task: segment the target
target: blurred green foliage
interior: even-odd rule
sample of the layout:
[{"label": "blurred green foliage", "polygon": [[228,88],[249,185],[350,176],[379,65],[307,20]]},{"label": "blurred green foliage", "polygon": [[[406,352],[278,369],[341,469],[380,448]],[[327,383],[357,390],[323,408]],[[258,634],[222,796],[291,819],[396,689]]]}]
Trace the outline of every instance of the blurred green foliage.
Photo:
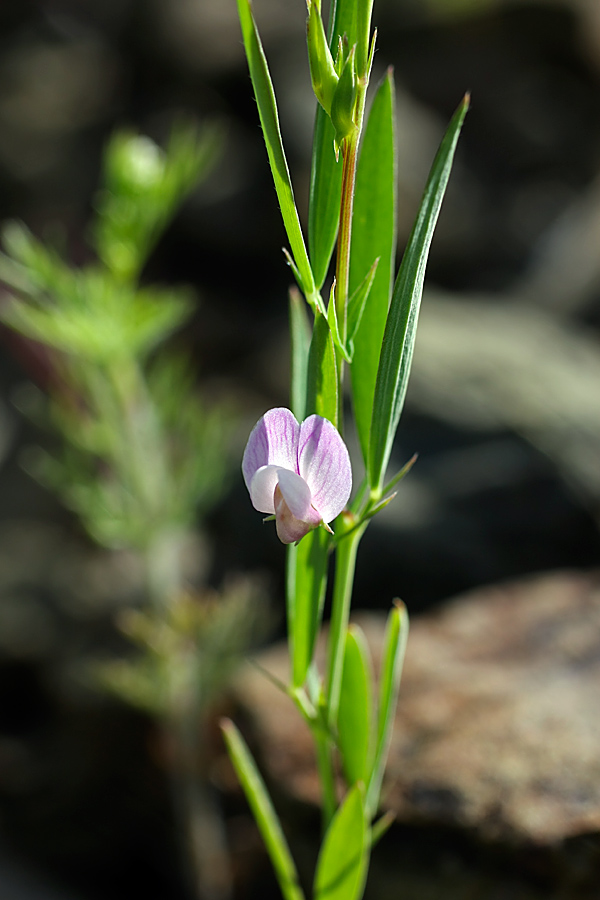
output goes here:
[{"label": "blurred green foliage", "polygon": [[[218,695],[220,688],[242,658],[250,638],[265,628],[258,623],[264,615],[257,584],[249,579],[238,579],[227,584],[222,592],[204,591],[200,596],[182,595],[177,603],[162,614],[151,611],[129,610],[122,614],[119,622],[121,629],[142,653],[136,660],[123,659],[102,663],[95,672],[104,686],[133,705],[158,717],[167,718],[185,709],[206,710]],[[190,722],[188,727],[200,727],[202,722]]]},{"label": "blurred green foliage", "polygon": [[139,285],[139,277],[151,251],[181,202],[208,173],[218,153],[221,133],[212,126],[200,132],[193,126],[178,124],[164,151],[147,137],[127,132],[117,133],[108,144],[104,158],[103,179],[90,232],[97,258],[81,268],[71,267],[56,250],[39,241],[20,223],[10,222],[3,227],[0,275],[12,294],[0,313],[4,322],[29,339],[44,344],[53,373],[50,410],[53,423],[65,440],[61,455],[42,458],[36,474],[52,486],[81,517],[90,534],[101,544],[149,550],[166,535],[188,527],[197,515],[207,512],[223,492],[228,464],[227,445],[232,416],[222,406],[206,404],[195,384],[192,364],[180,353],[167,352],[162,344],[193,312],[193,299],[188,289]]}]

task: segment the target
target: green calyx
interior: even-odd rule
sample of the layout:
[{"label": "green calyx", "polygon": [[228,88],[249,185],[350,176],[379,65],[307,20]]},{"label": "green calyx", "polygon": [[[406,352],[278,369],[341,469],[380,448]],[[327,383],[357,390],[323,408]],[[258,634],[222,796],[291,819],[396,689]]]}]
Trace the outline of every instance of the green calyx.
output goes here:
[{"label": "green calyx", "polygon": [[336,132],[334,141],[337,157],[342,141],[352,135],[357,129],[354,116],[356,105],[358,81],[355,66],[355,59],[356,47],[353,46],[343,66],[332,101],[330,116]]},{"label": "green calyx", "polygon": [[307,22],[307,40],[310,69],[313,89],[318,101],[329,116],[331,113],[332,102],[338,84],[339,78],[334,66],[334,62],[328,44],[320,11],[317,2],[312,1]]}]

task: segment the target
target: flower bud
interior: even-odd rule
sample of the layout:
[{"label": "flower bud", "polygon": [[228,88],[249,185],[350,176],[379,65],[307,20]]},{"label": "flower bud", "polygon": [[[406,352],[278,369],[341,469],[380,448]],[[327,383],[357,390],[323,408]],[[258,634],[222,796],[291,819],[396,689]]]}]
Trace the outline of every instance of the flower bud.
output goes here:
[{"label": "flower bud", "polygon": [[318,101],[327,113],[330,114],[333,97],[339,80],[334,67],[334,62],[328,45],[320,11],[316,2],[312,2],[307,23],[307,40],[310,69],[313,89]]},{"label": "flower bud", "polygon": [[336,132],[335,138],[336,158],[342,141],[356,130],[356,125],[354,121],[354,115],[357,92],[357,79],[355,69],[355,45],[351,50],[344,64],[333,98],[331,106],[331,119]]}]

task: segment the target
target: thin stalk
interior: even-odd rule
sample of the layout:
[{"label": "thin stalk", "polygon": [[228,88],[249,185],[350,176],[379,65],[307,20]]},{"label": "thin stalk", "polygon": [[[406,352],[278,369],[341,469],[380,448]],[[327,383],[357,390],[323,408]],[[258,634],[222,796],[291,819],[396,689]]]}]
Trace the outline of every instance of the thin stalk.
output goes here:
[{"label": "thin stalk", "polygon": [[328,725],[334,734],[336,730],[340,698],[344,652],[345,635],[348,624],[356,558],[359,543],[366,528],[366,523],[339,542],[336,549],[336,564],[328,645],[327,676],[327,695]]},{"label": "thin stalk", "polygon": [[341,339],[345,344],[347,332],[347,307],[349,287],[350,255],[353,211],[358,152],[359,130],[345,139],[342,145],[343,166],[342,173],[342,184],[336,267],[336,310]]},{"label": "thin stalk", "polygon": [[330,737],[323,729],[313,729],[313,736],[316,748],[317,764],[322,793],[322,826],[323,834],[326,833],[337,808],[337,802],[333,764],[333,744]]}]

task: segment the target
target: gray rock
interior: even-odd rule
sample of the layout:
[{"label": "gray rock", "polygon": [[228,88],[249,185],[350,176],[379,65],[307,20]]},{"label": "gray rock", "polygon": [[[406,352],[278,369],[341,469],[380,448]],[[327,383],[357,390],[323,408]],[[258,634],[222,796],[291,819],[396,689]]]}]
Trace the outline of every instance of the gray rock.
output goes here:
[{"label": "gray rock", "polygon": [[[435,613],[421,617],[412,624],[384,791],[384,806],[394,811],[400,821],[444,825],[474,830],[481,838],[544,846],[600,830],[600,580],[596,574],[550,573],[495,587],[481,589],[451,601]],[[252,712],[260,754],[269,774],[281,790],[302,801],[319,802],[311,738],[288,698],[255,669],[245,672],[237,688],[240,701]],[[366,635],[378,670],[384,626],[382,614],[356,616]],[[287,653],[282,644],[264,653],[259,663],[279,678],[286,677]]]}]

